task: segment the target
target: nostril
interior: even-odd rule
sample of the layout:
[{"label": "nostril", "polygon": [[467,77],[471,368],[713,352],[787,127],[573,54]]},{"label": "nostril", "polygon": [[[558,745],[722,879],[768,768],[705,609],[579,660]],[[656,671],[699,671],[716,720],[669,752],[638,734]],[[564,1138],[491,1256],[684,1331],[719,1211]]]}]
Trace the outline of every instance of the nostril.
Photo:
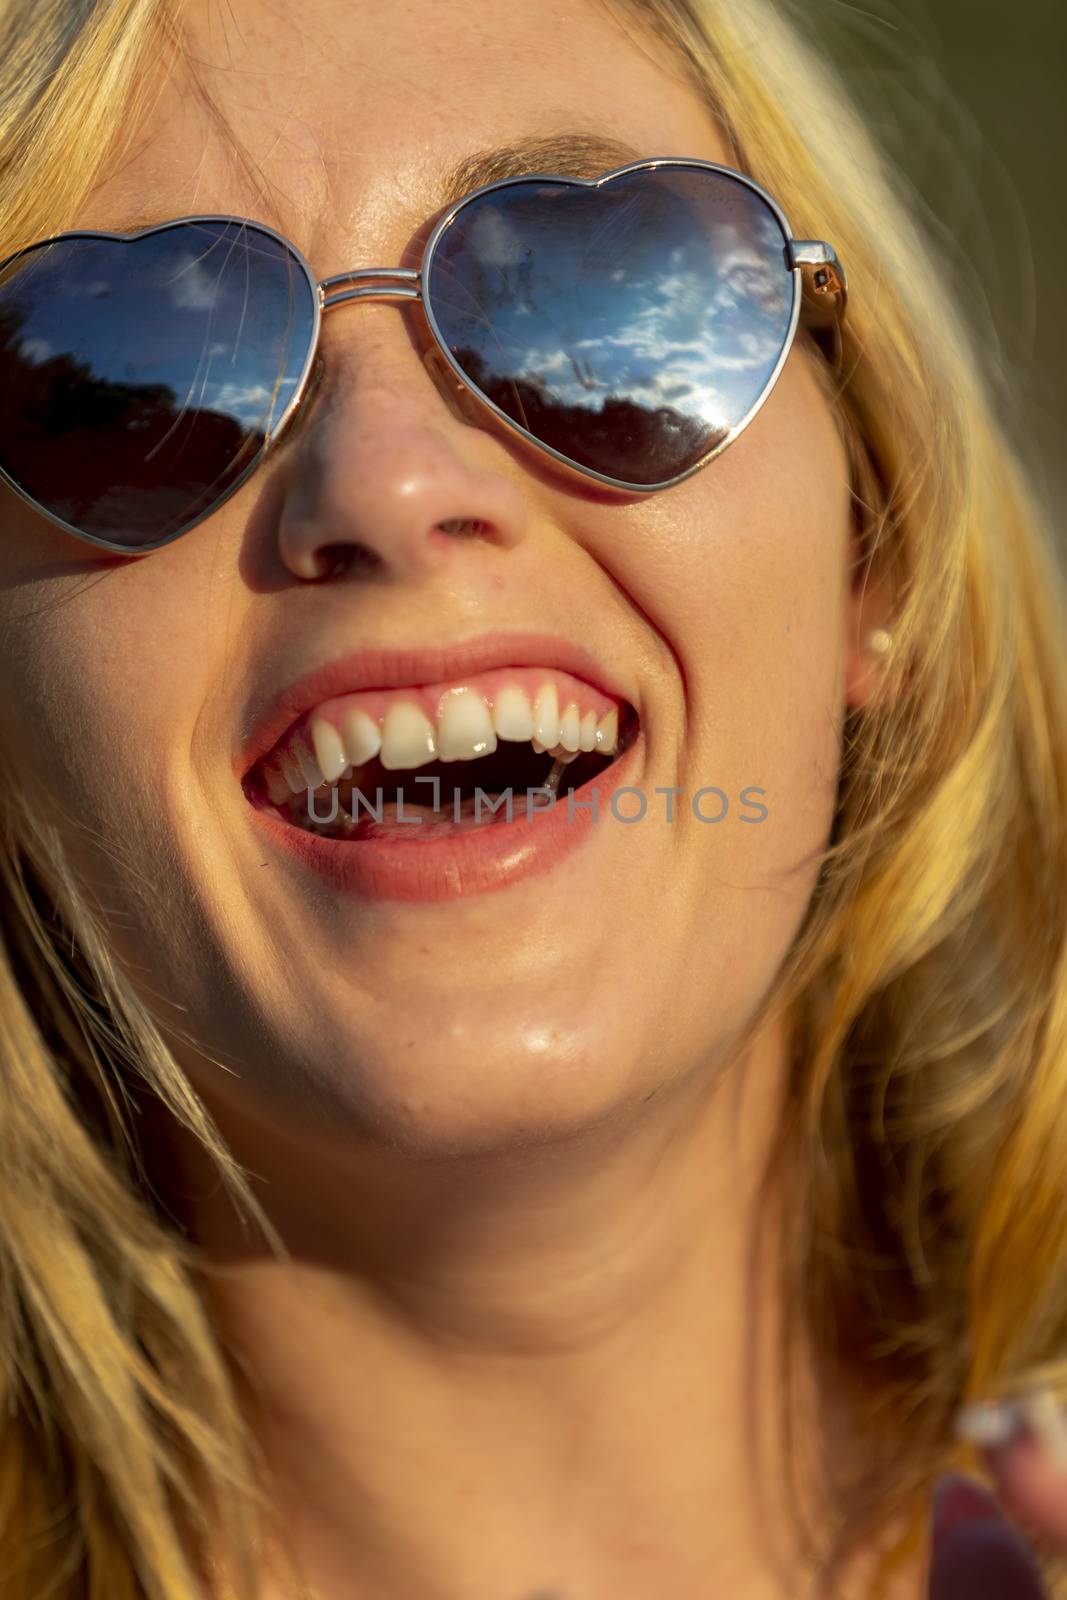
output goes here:
[{"label": "nostril", "polygon": [[322,582],[354,570],[366,573],[377,570],[384,565],[382,557],[367,545],[354,541],[345,543],[324,544],[315,551],[315,562],[318,570],[313,582]]},{"label": "nostril", "polygon": [[471,537],[484,534],[488,531],[488,525],[480,519],[464,518],[455,518],[437,522],[436,526],[440,531],[450,535]]}]

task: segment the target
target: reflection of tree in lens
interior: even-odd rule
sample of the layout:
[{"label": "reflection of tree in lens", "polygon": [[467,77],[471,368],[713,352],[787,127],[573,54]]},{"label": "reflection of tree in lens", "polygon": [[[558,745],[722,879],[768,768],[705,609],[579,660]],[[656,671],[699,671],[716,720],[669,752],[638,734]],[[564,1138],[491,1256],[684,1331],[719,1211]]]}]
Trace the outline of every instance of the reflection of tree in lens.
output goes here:
[{"label": "reflection of tree in lens", "polygon": [[136,545],[153,542],[187,522],[242,471],[264,445],[261,431],[247,431],[231,416],[213,410],[186,410],[168,385],[127,383],[95,375],[90,365],[64,353],[31,360],[23,330],[28,312],[16,303],[0,306],[0,464],[28,494],[66,522],[116,542]]},{"label": "reflection of tree in lens", "polygon": [[563,402],[553,397],[546,385],[535,379],[502,377],[494,374],[482,356],[474,349],[463,347],[453,350],[454,357],[467,376],[502,412],[562,455],[604,475],[645,486],[670,480],[696,464],[725,438],[727,433],[667,405],[652,407],[639,404],[631,396],[607,396],[600,409]]}]

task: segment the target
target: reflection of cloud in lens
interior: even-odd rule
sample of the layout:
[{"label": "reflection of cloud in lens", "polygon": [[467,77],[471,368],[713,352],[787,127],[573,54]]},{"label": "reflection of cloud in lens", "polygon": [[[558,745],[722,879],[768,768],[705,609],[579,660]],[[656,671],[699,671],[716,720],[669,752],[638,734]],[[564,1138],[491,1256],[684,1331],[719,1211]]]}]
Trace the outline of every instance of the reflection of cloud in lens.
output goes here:
[{"label": "reflection of cloud in lens", "polygon": [[263,385],[240,386],[233,384],[224,384],[214,395],[212,404],[219,409],[241,409],[253,404],[262,404],[269,400],[271,391]]},{"label": "reflection of cloud in lens", "polygon": [[112,281],[105,279],[97,279],[82,282],[77,273],[69,273],[55,287],[54,292],[70,299],[85,297],[99,299],[109,297],[113,292]]},{"label": "reflection of cloud in lens", "polygon": [[45,362],[53,354],[53,347],[47,340],[32,337],[27,339],[23,339],[20,344],[20,354],[28,362],[35,365]]},{"label": "reflection of cloud in lens", "polygon": [[172,303],[176,309],[210,310],[215,306],[219,283],[219,274],[208,269],[202,258],[189,254],[180,258],[177,267],[166,281]]},{"label": "reflection of cloud in lens", "polygon": [[223,384],[206,398],[213,411],[230,411],[242,419],[259,418],[270,399],[270,390],[263,384]]},{"label": "reflection of cloud in lens", "polygon": [[543,388],[547,406],[595,416],[608,402],[649,414],[658,408],[721,433],[735,428],[757,402],[778,362],[789,323],[795,284],[788,270],[783,229],[759,202],[739,191],[723,203],[732,221],[702,205],[652,228],[660,212],[650,203],[647,221],[637,204],[594,218],[591,232],[561,226],[558,239],[548,227],[521,256],[517,241],[532,238],[526,218],[494,210],[468,220],[461,240],[489,270],[474,280],[469,328],[450,330],[449,343],[471,344],[483,357],[498,382]]},{"label": "reflection of cloud in lens", "polygon": [[[710,370],[725,372],[758,365],[750,356],[736,362],[713,360],[701,340],[676,345],[667,340],[637,350],[636,354],[648,362],[646,371],[632,364],[620,369],[618,359],[605,349],[620,342],[616,337],[601,341],[585,340],[582,347],[594,351],[599,344],[607,359],[599,365],[595,353],[579,365],[568,352],[528,349],[516,369],[516,376],[531,381],[543,381],[551,375],[552,394],[562,403],[596,407],[601,401],[589,391],[640,393],[643,402],[653,407],[671,402],[687,414],[715,419],[723,427],[730,412],[728,397],[706,379]],[[570,369],[577,381],[568,381],[563,375]]]},{"label": "reflection of cloud in lens", "polygon": [[634,312],[634,319],[644,321],[669,317],[690,321],[711,320],[717,313],[716,301],[710,296],[707,273],[689,270],[671,275],[658,276],[640,281],[632,286],[640,292],[647,302]]},{"label": "reflection of cloud in lens", "polygon": [[613,334],[581,338],[566,348],[529,346],[515,365],[516,376],[551,384],[552,393],[561,403],[593,407],[600,402],[594,392],[639,395],[647,406],[671,405],[682,413],[728,429],[749,410],[780,352],[780,335],[764,322],[759,332],[747,327],[731,332],[718,325],[694,330],[692,318],[683,323],[690,337],[673,339],[664,325],[674,322],[669,306],[645,307],[654,313]]},{"label": "reflection of cloud in lens", "polygon": [[690,273],[662,277],[656,285],[657,293],[662,297],[671,299],[671,311],[682,304],[684,297],[691,296],[698,287],[695,281],[695,275]]},{"label": "reflection of cloud in lens", "polygon": [[543,355],[535,350],[529,350],[526,355],[520,369],[522,374],[527,375],[533,367],[541,374],[562,370],[570,365],[570,357],[566,352],[559,350]]},{"label": "reflection of cloud in lens", "polygon": [[233,382],[214,387],[209,385],[203,403],[211,409],[235,416],[244,424],[263,423],[268,416],[278,417],[291,397],[294,386],[292,382],[281,382],[276,393],[264,384],[241,385]]},{"label": "reflection of cloud in lens", "polygon": [[484,206],[476,213],[471,223],[471,238],[479,256],[487,264],[500,267],[516,266],[525,253],[521,239],[509,225],[502,214],[491,206]]}]

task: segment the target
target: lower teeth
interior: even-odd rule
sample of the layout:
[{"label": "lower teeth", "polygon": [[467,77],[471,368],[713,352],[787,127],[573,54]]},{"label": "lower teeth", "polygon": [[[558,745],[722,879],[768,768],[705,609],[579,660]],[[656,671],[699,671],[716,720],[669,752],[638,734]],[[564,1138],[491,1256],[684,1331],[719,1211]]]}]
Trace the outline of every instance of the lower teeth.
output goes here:
[{"label": "lower teeth", "polygon": [[544,790],[560,805],[566,794],[594,780],[621,755],[628,742],[624,739],[608,757],[598,752],[569,752],[556,745],[540,757],[546,766],[528,765],[511,787],[499,788],[504,772],[484,771],[490,787],[468,784],[466,788],[451,788],[447,781],[456,774],[444,771],[431,792],[424,785],[397,787],[394,776],[378,772],[376,764],[334,786],[309,793],[305,789],[273,804],[274,811],[291,825],[324,838],[352,841],[389,834],[414,840],[427,837],[427,826],[437,835],[518,820],[548,810]]},{"label": "lower teeth", "polygon": [[309,810],[306,793],[293,796],[289,805],[277,808],[289,823],[324,838],[347,839],[372,837],[384,831],[424,838],[427,824],[439,832],[492,826],[526,818],[548,809],[540,790],[548,789],[558,805],[563,800],[558,786],[568,764],[557,760],[542,784],[529,793],[522,791],[512,791],[510,805],[497,793],[482,791],[478,795],[455,790],[451,798],[442,794],[438,810],[426,805],[421,794],[419,802],[409,802],[400,790],[400,803],[384,799],[379,807],[372,796],[356,807],[354,818],[351,809],[338,803],[332,816],[330,799],[321,798],[314,803],[321,816],[313,816]]},{"label": "lower teeth", "polygon": [[525,796],[513,796],[510,816],[505,802],[495,809],[498,796],[483,796],[477,801],[475,795],[468,795],[455,802],[444,804],[436,811],[424,804],[384,802],[371,810],[361,806],[353,819],[351,811],[339,806],[334,816],[327,820],[312,816],[304,805],[284,813],[291,824],[324,837],[350,838],[380,830],[412,831],[430,824],[440,830],[450,827],[488,826],[525,815]]}]

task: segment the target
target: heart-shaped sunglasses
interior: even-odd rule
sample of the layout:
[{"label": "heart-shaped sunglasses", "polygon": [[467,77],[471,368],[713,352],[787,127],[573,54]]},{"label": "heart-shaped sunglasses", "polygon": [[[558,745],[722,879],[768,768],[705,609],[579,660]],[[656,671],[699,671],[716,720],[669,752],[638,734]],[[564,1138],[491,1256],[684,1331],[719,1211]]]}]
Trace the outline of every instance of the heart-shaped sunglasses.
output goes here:
[{"label": "heart-shaped sunglasses", "polygon": [[28,246],[0,264],[0,474],[25,501],[67,531],[109,550],[144,553],[171,542],[211,515],[257,469],[308,396],[324,311],[360,299],[415,301],[422,312],[434,362],[486,423],[497,420],[579,477],[632,493],[651,493],[679,483],[720,455],[759,410],[782,371],[799,323],[806,269],[813,292],[831,296],[827,321],[839,339],[846,277],[829,244],[795,239],[778,204],[750,177],[708,161],[656,157],[616,169],[595,180],[533,174],[484,185],[451,206],[429,234],[419,269],[362,269],[318,281],[297,247],[267,225],[231,216],[187,216],[128,235],[78,230]]}]

